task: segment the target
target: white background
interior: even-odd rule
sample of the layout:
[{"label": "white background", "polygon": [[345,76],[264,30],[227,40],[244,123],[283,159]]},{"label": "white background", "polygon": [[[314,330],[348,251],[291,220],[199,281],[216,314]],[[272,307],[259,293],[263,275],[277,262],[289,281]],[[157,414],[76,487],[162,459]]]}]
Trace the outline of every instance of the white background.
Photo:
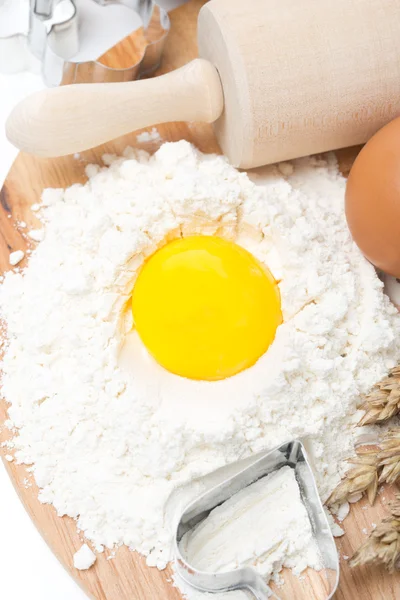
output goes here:
[{"label": "white background", "polygon": [[[86,596],[75,583],[52,554],[36,530],[22,506],[0,460],[0,599],[8,600],[88,600]],[[43,87],[40,76],[29,73],[12,75],[0,75],[0,188],[17,152],[7,141],[4,132],[4,122],[12,107],[24,96]],[[0,35],[4,35],[5,21],[5,5],[16,2],[23,5],[23,0],[0,0],[0,31]],[[168,8],[181,2],[183,0],[165,0],[159,3]],[[107,27],[109,30],[110,22],[107,18]],[[115,29],[120,25],[115,23]]]}]

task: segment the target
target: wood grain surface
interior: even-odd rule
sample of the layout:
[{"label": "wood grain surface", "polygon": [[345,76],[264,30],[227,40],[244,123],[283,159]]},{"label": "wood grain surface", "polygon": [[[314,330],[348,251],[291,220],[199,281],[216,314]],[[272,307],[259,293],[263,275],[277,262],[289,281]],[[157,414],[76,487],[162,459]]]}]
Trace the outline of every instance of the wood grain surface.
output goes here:
[{"label": "wood grain surface", "polygon": [[[11,479],[29,514],[47,543],[65,567],[82,587],[90,598],[101,600],[179,600],[181,595],[168,581],[171,575],[171,569],[162,572],[146,567],[143,557],[122,547],[113,560],[108,560],[109,552],[99,555],[95,566],[88,571],[80,572],[73,568],[73,555],[81,546],[82,540],[72,519],[57,517],[53,507],[40,504],[37,498],[37,488],[24,467],[4,461]],[[103,152],[121,153],[127,145],[138,146],[135,133],[82,154],[78,160],[70,157],[48,160],[22,154],[18,156],[0,193],[0,268],[4,271],[10,269],[9,253],[18,249],[29,249],[30,245],[25,230],[17,224],[24,220],[30,229],[38,224],[30,208],[32,204],[39,201],[44,187],[62,187],[85,181],[84,166],[89,162],[100,163]],[[341,560],[341,580],[336,600],[394,600],[400,597],[400,575],[390,576],[381,568],[358,568],[350,571],[346,560],[363,541],[376,523],[388,513],[387,503],[393,498],[393,491],[385,488],[379,495],[375,507],[369,507],[364,499],[352,507],[350,516],[343,522],[346,535],[336,541]],[[182,65],[196,56],[196,17],[203,0],[193,0],[171,14],[172,28],[167,44],[161,72],[166,72]],[[197,145],[203,152],[219,151],[210,125],[173,123],[158,127],[163,140],[187,139]],[[287,577],[288,583],[277,592],[283,598],[323,599],[318,593],[318,578],[311,573],[302,581]],[[342,172],[347,173],[357,152],[356,148],[338,152]],[[0,424],[7,419],[7,407],[4,401],[0,403]],[[141,144],[148,150],[156,150],[156,144]],[[6,440],[7,433],[2,429],[0,441]]]}]

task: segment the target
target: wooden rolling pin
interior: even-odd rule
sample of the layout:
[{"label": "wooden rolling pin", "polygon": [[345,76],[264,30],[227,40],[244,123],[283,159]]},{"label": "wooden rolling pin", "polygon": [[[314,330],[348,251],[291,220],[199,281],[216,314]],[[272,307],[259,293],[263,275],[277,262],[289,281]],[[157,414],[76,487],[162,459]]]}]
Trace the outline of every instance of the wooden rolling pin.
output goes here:
[{"label": "wooden rolling pin", "polygon": [[215,132],[222,149],[234,165],[247,168],[364,142],[381,127],[400,113],[400,4],[398,0],[219,0],[211,0],[200,12],[198,25],[199,59],[176,71],[160,77],[137,82],[71,85],[37,93],[20,103],[12,112],[6,125],[8,138],[19,148],[43,156],[58,156],[84,150],[134,130],[169,121],[193,121],[214,122]]}]

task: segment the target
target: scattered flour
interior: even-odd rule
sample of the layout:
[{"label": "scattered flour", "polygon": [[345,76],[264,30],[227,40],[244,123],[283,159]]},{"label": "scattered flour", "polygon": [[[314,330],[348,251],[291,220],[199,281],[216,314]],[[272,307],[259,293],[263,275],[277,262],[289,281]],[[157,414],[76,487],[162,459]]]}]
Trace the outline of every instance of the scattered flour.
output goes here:
[{"label": "scattered flour", "polygon": [[93,566],[96,561],[96,556],[87,544],[84,544],[74,555],[73,559],[74,567],[79,570],[88,570],[92,566]]},{"label": "scattered flour", "polygon": [[138,143],[151,142],[156,141],[160,141],[161,137],[158,131],[154,126],[150,132],[146,131],[143,132],[137,135],[136,138]]},{"label": "scattered flour", "polygon": [[24,251],[20,250],[18,250],[11,253],[10,253],[9,257],[9,261],[10,265],[14,266],[18,264],[18,263],[22,261],[25,255]]},{"label": "scattered flour", "polygon": [[231,571],[242,566],[253,566],[267,581],[284,567],[292,568],[294,573],[298,575],[308,566],[319,569],[322,565],[306,509],[302,501],[294,470],[289,467],[283,467],[246,488],[212,511],[206,519],[182,538],[181,549],[191,565],[202,571],[211,572]]},{"label": "scattered flour", "polygon": [[28,232],[28,236],[33,240],[37,242],[39,242],[43,241],[44,237],[44,229],[39,229],[35,230],[32,230]]},{"label": "scattered flour", "polygon": [[332,534],[335,537],[339,537],[343,536],[345,532],[344,531],[340,526],[338,523],[336,523],[333,517],[326,507],[325,509],[325,513],[327,517],[328,523],[329,523]]},{"label": "scattered flour", "polygon": [[[127,150],[123,158],[106,157],[109,168],[88,167],[89,182],[62,190],[44,190],[41,206],[35,204],[44,229],[32,233],[40,242],[23,273],[7,272],[0,288],[1,315],[7,326],[8,337],[3,360],[2,394],[9,403],[10,428],[17,428],[15,459],[28,465],[40,489],[39,500],[55,505],[59,515],[71,515],[96,549],[124,544],[148,556],[148,563],[163,568],[171,558],[171,525],[164,512],[170,493],[213,470],[294,437],[304,437],[315,468],[320,493],[325,500],[344,473],[343,459],[352,453],[357,400],[400,359],[400,317],[383,292],[382,283],[349,237],[343,209],[344,182],[331,155],[326,160],[310,158],[252,173],[259,186],[230,166],[221,156],[203,155],[184,141],[165,145],[152,157],[142,151]],[[136,339],[129,351],[129,300],[137,273],[146,257],[173,238],[199,233],[219,235],[243,245],[271,269],[280,284],[284,322],[278,329],[274,343],[253,368],[221,382],[192,382],[163,372]]]}]

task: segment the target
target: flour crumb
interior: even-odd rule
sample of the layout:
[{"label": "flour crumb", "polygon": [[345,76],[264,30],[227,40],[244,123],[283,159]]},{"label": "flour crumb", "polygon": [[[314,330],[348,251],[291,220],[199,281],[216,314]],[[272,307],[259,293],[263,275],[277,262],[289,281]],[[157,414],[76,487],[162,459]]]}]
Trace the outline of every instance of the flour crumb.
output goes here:
[{"label": "flour crumb", "polygon": [[372,523],[371,525],[372,529],[376,529],[377,526],[376,523]]},{"label": "flour crumb", "polygon": [[349,556],[347,555],[343,555],[343,559],[346,561],[349,560]]},{"label": "flour crumb", "polygon": [[363,527],[362,532],[364,535],[368,535],[368,531],[365,527],[364,529]]},{"label": "flour crumb", "polygon": [[75,161],[76,160],[80,160],[81,156],[81,154],[79,153],[74,153],[73,157]]},{"label": "flour crumb", "polygon": [[140,143],[144,143],[148,142],[159,141],[161,138],[160,134],[154,126],[150,132],[146,131],[139,133],[136,137],[137,142]]},{"label": "flour crumb", "polygon": [[339,521],[342,522],[348,516],[350,509],[349,503],[348,502],[344,502],[339,508],[336,515]]},{"label": "flour crumb", "polygon": [[27,225],[25,221],[21,221],[17,224],[20,228],[24,229],[28,226]]},{"label": "flour crumb", "polygon": [[332,515],[329,511],[326,506],[324,506],[324,510],[331,530],[333,536],[335,537],[339,537],[343,536],[345,532],[344,531],[340,526],[338,523],[336,523]]},{"label": "flour crumb", "polygon": [[75,568],[79,570],[87,570],[95,564],[96,560],[96,556],[87,544],[85,544],[73,555],[73,563]]},{"label": "flour crumb", "polygon": [[32,230],[28,232],[28,236],[34,241],[39,242],[43,241],[45,233],[44,229],[35,229],[37,230]]},{"label": "flour crumb", "polygon": [[345,533],[345,531],[336,523],[334,523],[331,527],[332,535],[335,537],[342,537]]},{"label": "flour crumb", "polygon": [[10,265],[14,266],[18,264],[18,263],[22,261],[25,255],[24,251],[20,250],[18,250],[11,253],[10,253],[9,257],[9,261]]},{"label": "flour crumb", "polygon": [[0,445],[3,447],[5,447],[11,450],[11,449],[15,448],[15,441],[13,440],[7,440]]},{"label": "flour crumb", "polygon": [[11,462],[15,461],[14,460],[14,457],[11,455],[8,454],[6,455],[5,456],[6,461]]},{"label": "flour crumb", "polygon": [[31,209],[34,213],[35,212],[39,211],[41,207],[40,208],[40,204],[36,203],[35,203],[31,205]]}]

